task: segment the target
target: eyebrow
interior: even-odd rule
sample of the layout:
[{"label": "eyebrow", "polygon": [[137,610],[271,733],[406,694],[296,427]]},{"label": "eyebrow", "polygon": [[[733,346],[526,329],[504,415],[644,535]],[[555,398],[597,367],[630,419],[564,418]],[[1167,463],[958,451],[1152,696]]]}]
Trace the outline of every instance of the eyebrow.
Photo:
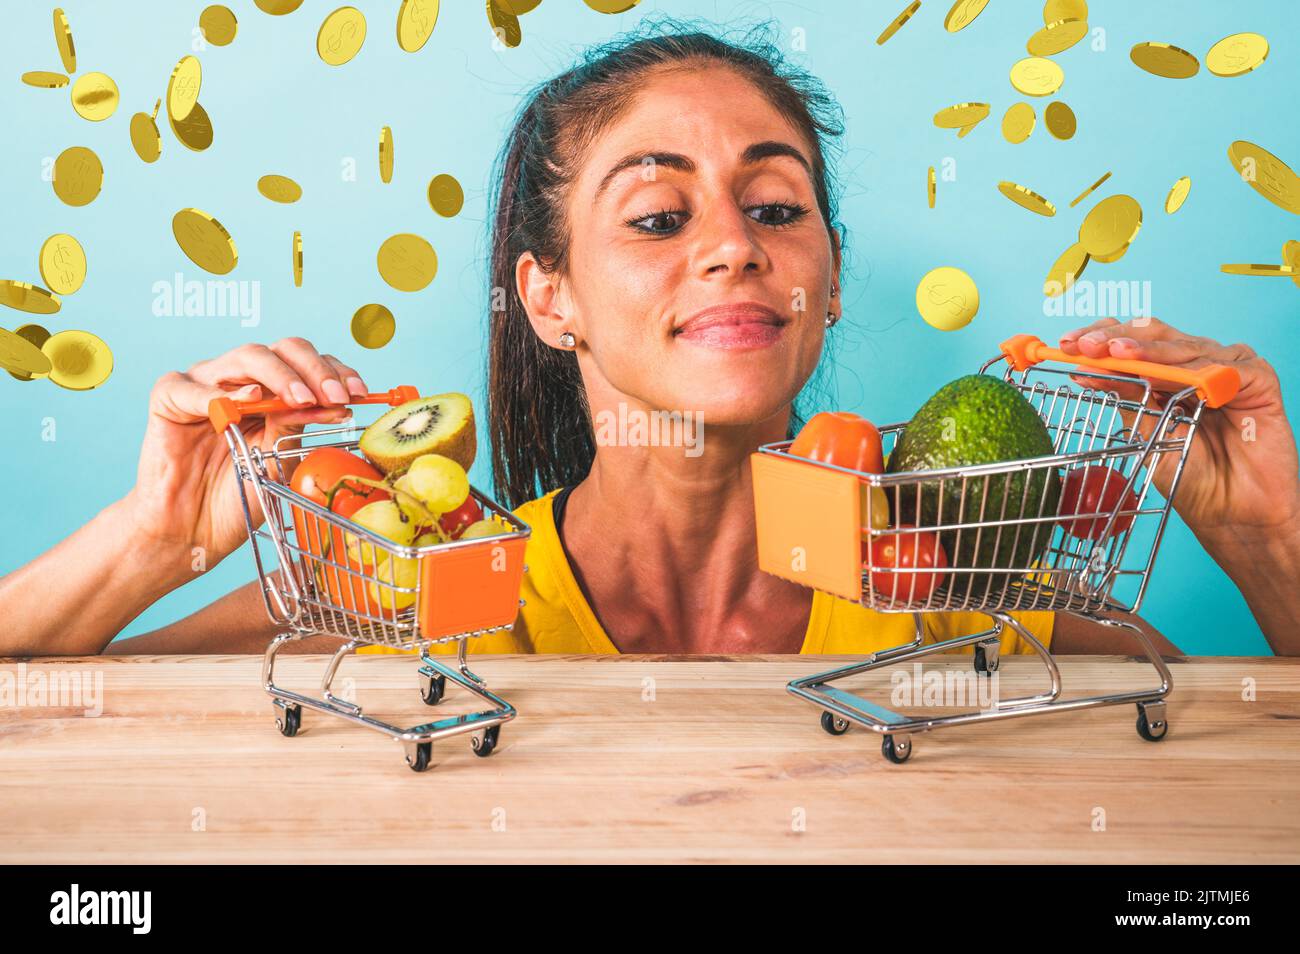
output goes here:
[{"label": "eyebrow", "polygon": [[[656,166],[664,166],[685,173],[694,173],[697,167],[693,160],[683,154],[657,151],[643,151],[627,155],[619,160],[605,175],[597,188],[593,202],[597,201],[616,176],[627,169],[641,167],[648,159]],[[751,144],[740,154],[740,163],[744,166],[752,166],[768,158],[785,156],[797,160],[811,178],[813,174],[809,162],[797,148],[786,143],[774,140],[767,140]]]}]

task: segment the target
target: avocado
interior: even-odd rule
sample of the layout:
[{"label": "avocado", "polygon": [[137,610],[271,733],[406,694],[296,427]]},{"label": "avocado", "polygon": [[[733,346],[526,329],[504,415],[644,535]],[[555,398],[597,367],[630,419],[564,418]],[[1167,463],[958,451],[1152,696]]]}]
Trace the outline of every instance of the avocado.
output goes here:
[{"label": "avocado", "polygon": [[[886,474],[932,470],[1053,455],[1053,439],[1040,415],[1015,386],[990,375],[976,374],[959,378],[940,389],[920,408],[898,438],[887,462]],[[980,521],[983,500],[983,521],[1009,520],[1057,512],[1061,484],[1055,469],[1041,469],[967,479],[964,505],[961,480],[925,481],[899,489],[899,522],[924,527],[939,527],[942,543],[952,568],[1028,567],[1043,555],[1051,541],[1053,525],[1045,523],[1029,525],[1002,527],[1001,540],[997,530],[942,530],[942,526]],[[1023,574],[982,574],[956,573],[948,588],[955,598],[982,601],[998,602],[998,594]],[[888,494],[892,505],[896,498],[892,489]]]}]

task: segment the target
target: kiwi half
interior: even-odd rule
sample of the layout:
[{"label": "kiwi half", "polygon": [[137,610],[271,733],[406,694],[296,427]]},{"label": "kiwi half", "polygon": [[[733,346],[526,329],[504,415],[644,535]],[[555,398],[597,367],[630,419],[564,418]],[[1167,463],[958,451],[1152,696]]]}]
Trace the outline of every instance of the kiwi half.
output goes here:
[{"label": "kiwi half", "polygon": [[419,398],[390,410],[367,428],[360,438],[359,448],[372,463],[387,474],[404,470],[415,458],[424,454],[435,453],[451,458],[468,471],[473,463],[476,452],[476,432],[472,402],[466,395],[452,392]]}]

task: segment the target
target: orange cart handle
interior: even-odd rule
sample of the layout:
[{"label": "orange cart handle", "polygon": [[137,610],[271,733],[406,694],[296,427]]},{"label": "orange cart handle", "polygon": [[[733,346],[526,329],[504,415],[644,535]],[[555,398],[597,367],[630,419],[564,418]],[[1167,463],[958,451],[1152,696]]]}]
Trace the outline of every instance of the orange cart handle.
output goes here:
[{"label": "orange cart handle", "polygon": [[[279,398],[239,402],[225,397],[213,399],[209,405],[209,417],[215,432],[221,433],[231,426],[240,422],[243,417],[281,413],[301,409],[289,405]],[[419,392],[414,386],[403,385],[386,392],[372,393],[350,399],[349,404],[387,404],[394,407],[419,398]]]},{"label": "orange cart handle", "polygon": [[1082,367],[1121,372],[1142,377],[1172,381],[1196,388],[1198,394],[1209,407],[1216,408],[1232,400],[1241,388],[1240,374],[1235,367],[1213,364],[1193,369],[1171,366],[1147,361],[1109,357],[1091,358],[1080,355],[1069,355],[1059,349],[1048,346],[1033,334],[1018,334],[1001,343],[1001,350],[1013,369],[1023,371],[1043,361],[1050,360]]}]

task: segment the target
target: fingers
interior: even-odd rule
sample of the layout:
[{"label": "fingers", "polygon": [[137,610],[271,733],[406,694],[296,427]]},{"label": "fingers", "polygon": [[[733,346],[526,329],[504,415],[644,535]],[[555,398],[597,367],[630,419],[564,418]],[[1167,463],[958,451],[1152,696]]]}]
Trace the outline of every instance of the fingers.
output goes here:
[{"label": "fingers", "polygon": [[348,403],[348,387],[340,373],[340,366],[327,360],[304,338],[288,338],[269,346],[258,344],[245,344],[213,359],[196,364],[189,372],[189,377],[198,383],[210,386],[249,384],[260,384],[263,390],[278,397],[294,408],[308,408],[316,405],[339,406]]},{"label": "fingers", "polygon": [[169,372],[156,382],[150,396],[150,411],[169,421],[185,424],[208,420],[208,405],[214,398],[227,397],[242,401],[259,400],[262,395],[260,386],[254,384],[246,385],[233,392],[217,387],[200,383],[179,372]]},{"label": "fingers", "polygon": [[305,381],[318,404],[340,406],[348,403],[349,397],[348,390],[335,365],[322,356],[310,342],[301,337],[292,337],[281,340],[270,346],[270,350],[298,374],[300,380]]},{"label": "fingers", "polygon": [[332,355],[323,355],[326,361],[331,364],[339,378],[344,382],[349,394],[353,398],[361,397],[368,393],[368,388],[359,373]]}]

